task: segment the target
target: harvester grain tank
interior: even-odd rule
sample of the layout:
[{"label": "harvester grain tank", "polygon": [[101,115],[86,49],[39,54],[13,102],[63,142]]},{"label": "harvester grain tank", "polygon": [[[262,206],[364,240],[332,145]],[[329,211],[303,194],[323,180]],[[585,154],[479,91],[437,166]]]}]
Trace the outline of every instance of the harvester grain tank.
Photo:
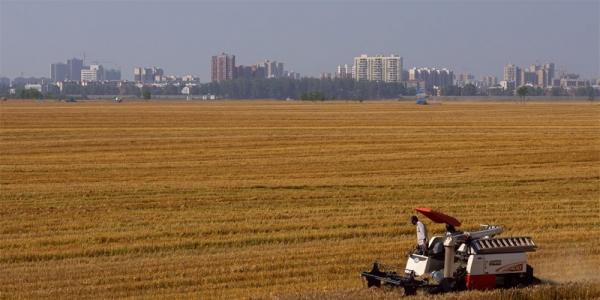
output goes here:
[{"label": "harvester grain tank", "polygon": [[378,287],[386,285],[404,288],[405,295],[414,295],[418,289],[423,289],[432,294],[461,290],[484,290],[488,289],[520,287],[531,285],[540,282],[533,274],[533,269],[527,262],[526,252],[536,251],[537,246],[529,236],[495,238],[504,231],[500,226],[490,225],[481,225],[481,230],[473,232],[461,231],[456,230],[461,224],[457,219],[439,212],[426,208],[416,208],[416,210],[436,223],[446,223],[447,232],[442,236],[432,237],[429,242],[427,251],[409,251],[407,255],[408,260],[405,268],[384,264],[376,261],[359,274],[366,279],[368,287]]}]

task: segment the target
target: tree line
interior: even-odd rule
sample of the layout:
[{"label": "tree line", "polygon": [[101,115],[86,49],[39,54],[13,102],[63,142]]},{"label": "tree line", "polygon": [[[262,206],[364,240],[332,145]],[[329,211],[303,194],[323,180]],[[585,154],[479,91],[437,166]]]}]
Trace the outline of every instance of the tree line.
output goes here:
[{"label": "tree line", "polygon": [[[415,87],[406,89],[402,83],[395,82],[391,83],[371,81],[356,81],[351,78],[321,78],[312,78],[304,77],[299,80],[288,78],[241,78],[219,82],[209,82],[190,87],[190,95],[213,95],[229,99],[300,99],[304,96],[307,100],[338,99],[396,99],[401,96],[416,95]],[[154,97],[162,95],[181,95],[181,90],[184,86],[169,84],[163,87],[157,86],[145,86],[141,88],[134,86],[125,86],[121,87],[101,85],[90,85],[84,86],[77,84],[64,84],[61,92],[57,86],[51,86],[48,91],[42,95],[46,98],[53,98],[68,95],[80,95],[83,99],[88,95],[116,95],[141,97],[144,91],[148,91]],[[24,90],[24,85],[14,87],[17,91]],[[7,89],[4,89],[8,97]]]},{"label": "tree line", "polygon": [[256,78],[252,79],[240,78],[233,80],[205,83],[190,89],[190,95],[204,95],[209,94],[231,99],[297,99],[310,100],[335,99],[350,99],[360,97],[367,99],[398,99],[401,95],[416,94],[416,89],[406,89],[402,83],[393,82],[391,83],[371,81],[357,81],[351,78],[311,78],[305,77],[298,80],[290,78]]},{"label": "tree line", "polygon": [[[241,78],[219,82],[209,82],[190,87],[190,95],[214,95],[221,98],[234,99],[276,99],[280,100],[289,99],[299,100],[362,99],[372,100],[377,99],[397,99],[403,96],[415,96],[417,91],[414,87],[405,88],[404,84],[395,82],[357,81],[351,78],[314,78],[304,77],[299,80],[288,78]],[[6,97],[25,98],[63,98],[67,96],[80,96],[85,99],[89,95],[113,95],[140,97],[147,91],[154,98],[164,95],[181,95],[182,85],[169,84],[164,86],[144,86],[140,88],[136,86],[125,86],[121,87],[104,85],[93,85],[65,84],[61,92],[58,86],[51,86],[46,93],[37,93],[27,89],[22,84],[12,86],[17,91],[11,95],[7,85],[0,86],[0,93]],[[491,89],[486,92],[479,91],[474,84],[467,84],[463,86],[449,85],[441,86],[440,95],[445,96],[514,96],[514,90]],[[548,91],[538,87],[527,87],[527,96],[599,96],[599,90],[587,85],[570,91],[560,87],[554,87]]]},{"label": "tree line", "polygon": [[[467,84],[463,87],[452,85],[446,85],[441,88],[440,92],[440,96],[515,96],[515,90],[494,88],[487,91],[478,91],[475,85],[471,84]],[[568,90],[562,87],[553,87],[549,90],[545,90],[541,87],[522,86],[526,89],[526,96],[577,96],[581,97],[584,96],[588,97],[592,96],[597,97],[600,95],[600,91],[592,86],[582,87],[574,89]]]}]

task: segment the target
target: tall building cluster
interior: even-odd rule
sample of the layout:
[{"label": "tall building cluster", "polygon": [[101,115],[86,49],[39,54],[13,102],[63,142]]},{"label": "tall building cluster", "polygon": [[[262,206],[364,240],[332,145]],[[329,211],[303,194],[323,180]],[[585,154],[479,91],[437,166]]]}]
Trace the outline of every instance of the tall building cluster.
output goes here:
[{"label": "tall building cluster", "polygon": [[81,80],[81,71],[84,67],[83,64],[83,60],[77,59],[78,58],[67,59],[66,63],[59,62],[57,63],[51,64],[51,79],[55,81],[61,81],[68,80],[77,81]]},{"label": "tall building cluster", "polygon": [[514,89],[519,86],[529,85],[545,87],[548,86],[552,86],[552,80],[554,77],[554,63],[547,62],[543,65],[538,64],[536,65],[532,65],[527,69],[522,69],[510,62],[508,66],[504,67],[504,77],[505,85],[509,88]]},{"label": "tall building cluster", "polygon": [[533,65],[526,69],[522,69],[511,63],[508,66],[504,67],[504,81],[500,84],[507,89],[515,89],[520,86],[530,85],[529,86],[546,88],[547,87],[554,87],[573,88],[584,87],[588,85],[589,81],[585,79],[580,79],[577,75],[571,74],[565,74],[565,70],[561,70],[558,78],[554,77],[556,72],[554,63],[547,62],[543,65],[539,64]]},{"label": "tall building cluster", "polygon": [[101,65],[96,63],[86,67],[83,60],[75,58],[67,59],[66,63],[59,62],[51,64],[50,69],[50,77],[53,82],[74,81],[91,81],[114,80],[121,80],[121,74],[119,69],[119,71],[111,69],[107,70]]},{"label": "tall building cluster", "polygon": [[257,64],[252,66],[236,65],[235,62],[235,55],[232,55],[223,53],[220,55],[215,55],[211,57],[211,81],[216,82],[220,82],[226,80],[232,80],[238,78],[279,78],[284,77],[299,78],[300,74],[293,72],[288,72],[284,71],[283,63],[275,61],[266,60]]},{"label": "tall building cluster", "polygon": [[[403,70],[403,57],[393,53],[388,56],[381,54],[373,56],[362,54],[354,58],[353,65],[338,65],[336,72],[321,72],[318,78],[352,78],[357,81],[399,82],[409,87],[433,92],[446,85],[452,85],[463,86],[467,84],[474,84],[477,88],[500,87],[513,90],[524,85],[544,88],[557,86],[566,87],[583,87],[590,85],[588,81],[580,78],[575,74],[566,74],[566,68],[562,67],[559,71],[560,77],[555,77],[555,63],[547,62],[543,64],[538,63],[527,68],[521,68],[512,63],[504,68],[504,77],[502,82],[498,82],[498,78],[491,76],[482,76],[477,81],[474,76],[465,72],[456,74],[445,68],[414,68],[407,70]],[[266,60],[250,66],[236,65],[236,55],[223,53],[211,56],[211,82],[218,82],[240,78],[279,78],[284,77],[296,79],[300,79],[300,74],[293,71],[285,71],[283,62]],[[53,63],[50,67],[51,78],[43,78],[42,82],[71,84],[77,82],[84,85],[96,82],[105,82],[97,84],[117,84],[110,81],[121,81],[120,63],[119,70],[107,69],[97,62],[85,67],[85,60],[74,58],[62,62]],[[134,79],[132,83],[141,86],[151,84],[161,85],[174,83],[185,84],[200,83],[198,77],[183,78],[175,76],[164,76],[164,71],[158,67],[151,68],[134,68]],[[16,78],[15,82],[37,82],[37,79]]]},{"label": "tall building cluster", "polygon": [[495,76],[484,75],[480,77],[480,82],[484,83],[486,87],[491,87],[499,84],[498,82],[498,78]]},{"label": "tall building cluster", "polygon": [[446,85],[452,85],[454,80],[454,76],[453,71],[449,70],[445,68],[441,69],[431,68],[413,68],[408,71],[410,81],[416,81],[421,80],[425,82],[425,89],[430,90],[440,88]]},{"label": "tall building cluster", "polygon": [[150,68],[134,68],[134,81],[137,82],[157,82],[161,81],[161,77],[164,75],[164,71],[159,68],[154,67]]}]

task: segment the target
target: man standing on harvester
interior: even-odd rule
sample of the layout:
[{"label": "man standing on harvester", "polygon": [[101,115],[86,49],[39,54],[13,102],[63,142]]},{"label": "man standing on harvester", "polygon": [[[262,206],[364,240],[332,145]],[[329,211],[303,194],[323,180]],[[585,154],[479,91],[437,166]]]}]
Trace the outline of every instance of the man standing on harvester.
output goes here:
[{"label": "man standing on harvester", "polygon": [[417,217],[413,215],[410,219],[410,223],[414,225],[416,225],[417,235],[417,240],[418,244],[417,246],[417,250],[424,252],[428,250],[427,242],[428,244],[428,237],[427,230],[424,224],[420,221],[419,221]]}]

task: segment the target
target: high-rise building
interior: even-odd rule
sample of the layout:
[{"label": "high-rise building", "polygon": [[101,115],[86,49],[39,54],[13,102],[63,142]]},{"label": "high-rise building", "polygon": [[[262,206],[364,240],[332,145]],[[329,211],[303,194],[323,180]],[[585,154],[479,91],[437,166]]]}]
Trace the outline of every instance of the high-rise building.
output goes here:
[{"label": "high-rise building", "polygon": [[528,69],[521,69],[520,82],[517,84],[520,86],[526,85],[530,85],[534,86],[538,85],[538,75],[536,71],[531,69],[535,69],[535,66],[532,66],[532,68]]},{"label": "high-rise building", "polygon": [[263,61],[258,64],[259,67],[264,68],[265,76],[265,77],[270,78],[278,78],[283,77],[284,70],[283,65],[283,63],[279,63],[276,61],[272,61],[267,60]]},{"label": "high-rise building", "polygon": [[264,69],[263,67],[255,66],[249,66],[239,65],[235,67],[235,70],[236,78],[265,78],[265,74]]},{"label": "high-rise building", "polygon": [[454,72],[445,68],[441,69],[431,68],[433,69],[425,68],[413,68],[408,71],[409,73],[409,81],[417,81],[421,80],[425,82],[425,90],[431,91],[434,89],[438,89],[446,85],[454,85]]},{"label": "high-rise building", "polygon": [[67,60],[67,67],[69,75],[69,79],[73,81],[77,81],[81,80],[81,71],[83,68],[83,60],[75,58],[74,58]]},{"label": "high-rise building", "polygon": [[105,68],[104,73],[104,80],[115,81],[120,81],[121,79],[121,72],[120,70],[110,69],[106,70]]},{"label": "high-rise building", "polygon": [[57,63],[51,64],[51,73],[50,78],[51,76],[52,81],[57,82],[63,81],[67,78],[70,78],[69,75],[67,67],[68,66],[64,63],[59,62]]},{"label": "high-rise building", "polygon": [[537,71],[538,75],[538,84],[544,86],[551,86],[552,84],[552,80],[554,77],[554,63],[551,63],[547,62]]},{"label": "high-rise building", "polygon": [[328,78],[333,78],[332,73],[326,72],[320,72],[318,76],[319,79]]},{"label": "high-rise building", "polygon": [[60,62],[51,64],[51,73],[50,78],[55,82],[59,82],[67,80],[73,81],[77,81],[81,80],[81,71],[83,68],[83,60],[77,59],[78,58],[73,58],[66,61],[66,64]]},{"label": "high-rise building", "polygon": [[515,65],[511,63],[506,67],[504,67],[504,81],[513,83],[518,84],[521,82],[521,69]]},{"label": "high-rise building", "polygon": [[358,81],[359,80],[379,81],[386,82],[402,82],[402,72],[403,68],[402,61],[402,57],[394,54],[388,57],[384,57],[383,54],[379,54],[374,57],[370,57],[363,53],[360,57],[355,57],[354,62],[354,67],[353,78]]},{"label": "high-rise building", "polygon": [[164,70],[160,69],[154,67],[152,68],[134,68],[134,81],[137,82],[143,82],[141,83],[148,82],[155,82],[160,81],[160,79],[164,74]]},{"label": "high-rise building", "polygon": [[301,74],[293,71],[293,70],[291,71],[284,71],[283,77],[290,78],[298,80],[301,78],[300,75]]},{"label": "high-rise building", "polygon": [[454,74],[454,80],[458,82],[467,82],[471,80],[474,80],[474,75],[467,73],[461,73],[459,74]]},{"label": "high-rise building", "polygon": [[211,81],[216,82],[227,80],[231,80],[236,78],[235,55],[230,55],[223,53],[220,55],[216,55],[211,57]]},{"label": "high-rise building", "polygon": [[350,78],[352,77],[352,73],[351,66],[350,68],[347,64],[342,66],[343,65],[338,66],[337,71],[336,77],[339,78]]},{"label": "high-rise building", "polygon": [[485,75],[480,77],[480,81],[486,85],[490,87],[497,85],[498,85],[498,81],[497,77],[493,76],[487,76]]}]

